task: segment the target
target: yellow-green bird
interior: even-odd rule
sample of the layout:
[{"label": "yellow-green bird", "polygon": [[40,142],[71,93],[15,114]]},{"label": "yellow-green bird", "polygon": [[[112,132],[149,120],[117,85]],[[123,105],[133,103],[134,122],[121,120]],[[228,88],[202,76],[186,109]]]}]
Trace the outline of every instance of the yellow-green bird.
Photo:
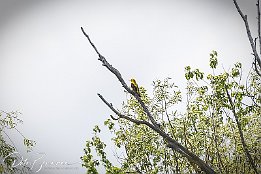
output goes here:
[{"label": "yellow-green bird", "polygon": [[140,97],[141,96],[139,90],[138,84],[136,83],[135,79],[131,79],[130,82],[131,80],[131,87],[135,93],[136,92],[139,96]]}]

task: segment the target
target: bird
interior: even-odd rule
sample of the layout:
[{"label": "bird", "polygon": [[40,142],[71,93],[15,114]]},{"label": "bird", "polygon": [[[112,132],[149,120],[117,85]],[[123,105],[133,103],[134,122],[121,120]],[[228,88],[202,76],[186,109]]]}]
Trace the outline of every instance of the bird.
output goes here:
[{"label": "bird", "polygon": [[134,92],[138,94],[139,97],[141,97],[139,90],[138,84],[137,84],[135,79],[131,79],[130,82],[131,80],[131,87]]}]

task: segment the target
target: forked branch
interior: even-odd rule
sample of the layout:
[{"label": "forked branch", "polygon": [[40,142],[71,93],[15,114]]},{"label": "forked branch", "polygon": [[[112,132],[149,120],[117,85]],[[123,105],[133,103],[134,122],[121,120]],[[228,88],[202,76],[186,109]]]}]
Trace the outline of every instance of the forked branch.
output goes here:
[{"label": "forked branch", "polygon": [[115,75],[125,89],[127,91],[135,97],[147,115],[151,123],[147,122],[149,121],[137,120],[132,118],[128,116],[123,115],[116,110],[112,105],[104,99],[102,95],[98,94],[98,95],[105,104],[116,114],[121,118],[126,119],[134,123],[138,124],[142,124],[146,125],[152,129],[160,135],[163,139],[167,141],[169,147],[174,150],[181,154],[181,155],[186,157],[189,161],[196,164],[200,167],[202,171],[204,171],[209,174],[214,174],[215,172],[212,168],[197,156],[168,135],[167,133],[162,130],[161,130],[156,121],[152,116],[148,109],[137,93],[133,92],[127,85],[118,70],[108,63],[104,56],[101,55],[94,44],[92,42],[90,38],[86,33],[82,27],[81,28],[81,29],[83,33],[87,38],[90,43],[98,55],[99,57],[98,61],[99,59],[101,61],[103,66],[104,66]]},{"label": "forked branch", "polygon": [[[122,114],[115,109],[111,103],[107,102],[106,98],[105,100],[104,97],[100,94],[99,93],[97,94],[102,101],[120,118],[122,118],[130,121],[138,125],[142,124],[146,125],[152,129],[154,129],[154,126],[148,122],[147,121],[134,119],[128,116],[126,116]],[[118,120],[112,116],[111,116],[114,120]]]}]

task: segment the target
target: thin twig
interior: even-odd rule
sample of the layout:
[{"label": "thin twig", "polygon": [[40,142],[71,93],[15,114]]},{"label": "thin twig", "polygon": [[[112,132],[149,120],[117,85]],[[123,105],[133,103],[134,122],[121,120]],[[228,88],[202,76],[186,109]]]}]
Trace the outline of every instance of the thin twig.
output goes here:
[{"label": "thin twig", "polygon": [[257,59],[255,58],[253,65],[254,63],[254,69],[256,73],[260,76],[261,76],[261,72],[259,72],[257,65]]},{"label": "thin twig", "polygon": [[[13,156],[14,154],[16,158],[21,159],[21,157],[16,154],[17,149],[14,142],[12,140],[6,132],[2,130],[2,131],[7,137],[10,141],[13,146],[15,151],[14,150]],[[8,157],[10,155],[9,153]]]},{"label": "thin twig", "polygon": [[261,26],[260,18],[261,14],[260,13],[260,0],[257,0],[257,5],[256,3],[257,7],[257,12],[258,26],[258,32],[259,42],[260,56],[261,54],[261,28],[260,24]]},{"label": "thin twig", "polygon": [[166,97],[164,97],[164,103],[165,111],[169,124],[171,128],[171,132],[173,136],[175,135],[174,132],[174,127],[171,122],[170,118],[168,114],[167,107]]},{"label": "thin twig", "polygon": [[13,141],[12,140],[5,131],[2,130],[3,133],[5,134],[12,144],[15,150],[17,150],[17,149]]},{"label": "thin twig", "polygon": [[247,157],[248,158],[251,165],[255,172],[256,173],[258,174],[258,172],[253,160],[251,154],[250,154],[248,149],[244,138],[243,133],[241,126],[241,124],[239,120],[238,116],[236,112],[234,104],[232,100],[231,96],[228,91],[227,86],[225,86],[225,90],[231,107],[232,112],[236,121],[236,122],[238,129],[242,145],[245,153]]}]

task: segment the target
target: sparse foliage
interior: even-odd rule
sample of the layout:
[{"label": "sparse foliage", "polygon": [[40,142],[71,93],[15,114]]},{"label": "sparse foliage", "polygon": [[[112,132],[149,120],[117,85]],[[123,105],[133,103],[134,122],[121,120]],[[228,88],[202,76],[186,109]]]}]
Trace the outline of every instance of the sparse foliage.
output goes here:
[{"label": "sparse foliage", "polygon": [[22,120],[19,118],[20,112],[13,112],[15,111],[10,112],[0,111],[0,155],[1,159],[0,164],[0,174],[10,173],[11,174],[16,172],[23,173],[28,173],[29,168],[25,166],[15,167],[13,165],[14,161],[16,161],[21,157],[14,155],[17,151],[15,145],[11,139],[6,132],[6,130],[10,129],[9,131],[11,130],[16,131],[22,136],[24,140],[24,144],[27,150],[27,151],[31,151],[33,146],[35,145],[35,141],[27,139],[16,127],[17,127],[17,125],[22,123]]}]

